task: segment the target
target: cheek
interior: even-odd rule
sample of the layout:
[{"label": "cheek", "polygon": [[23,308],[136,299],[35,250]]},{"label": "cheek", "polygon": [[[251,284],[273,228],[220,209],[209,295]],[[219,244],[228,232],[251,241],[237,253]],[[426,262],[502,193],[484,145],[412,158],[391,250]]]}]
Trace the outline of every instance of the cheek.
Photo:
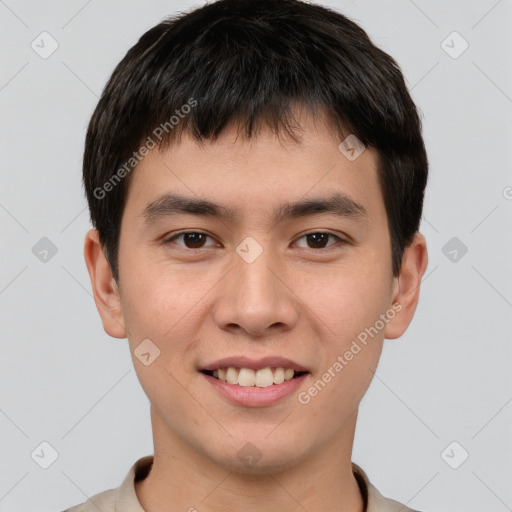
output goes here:
[{"label": "cheek", "polygon": [[161,266],[148,264],[142,257],[138,258],[135,255],[125,259],[126,268],[130,270],[121,275],[122,283],[123,311],[127,327],[134,338],[138,337],[163,339],[168,332],[171,336],[174,329],[187,319],[187,315],[198,301],[197,294],[193,285],[184,278],[184,273],[179,271],[163,272]]},{"label": "cheek", "polygon": [[382,336],[369,336],[363,341],[355,337],[349,336],[328,347],[328,355],[323,365],[316,373],[311,380],[308,387],[298,396],[299,401],[312,416],[322,416],[322,429],[333,432],[342,427],[344,423],[358,407],[372,380],[382,351],[383,343]]},{"label": "cheek", "polygon": [[[312,408],[318,407],[318,414],[324,414],[321,404],[327,404],[333,419],[356,409],[362,397],[370,385],[382,351],[386,323],[380,318],[389,309],[389,293],[390,283],[382,276],[386,276],[382,261],[375,260],[373,264],[362,264],[350,271],[337,273],[338,277],[324,282],[324,286],[329,286],[329,300],[325,300],[325,294],[314,307],[323,321],[318,325],[323,326],[324,350],[322,364],[312,388],[304,400],[311,398]],[[330,422],[328,413],[325,421]],[[331,428],[337,428],[335,421]]]},{"label": "cheek", "polygon": [[193,314],[186,315],[192,309],[183,293],[173,293],[172,283],[145,274],[144,279],[133,279],[124,288],[123,308],[129,333],[128,338],[133,364],[141,386],[151,402],[159,411],[167,410],[180,411],[188,395],[183,387],[188,382],[190,367],[185,368],[185,363],[191,358],[187,355],[195,350],[196,339],[193,335]]},{"label": "cheek", "polygon": [[[121,297],[124,317],[129,334],[128,338],[136,371],[146,392],[151,396],[152,390],[162,386],[167,389],[171,386],[179,388],[179,384],[172,377],[176,376],[181,383],[189,379],[190,365],[190,355],[198,352],[197,332],[201,324],[200,316],[204,314],[204,306],[201,300],[205,295],[204,291],[210,280],[198,278],[182,271],[163,272],[161,266],[138,264],[135,257],[125,258],[126,268],[141,269],[123,276]],[[149,347],[158,355],[150,366],[145,367],[137,357],[142,343],[150,339]]]},{"label": "cheek", "polygon": [[380,314],[384,313],[389,306],[390,293],[392,280],[386,276],[391,272],[386,272],[381,261],[371,261],[365,260],[349,266],[341,266],[325,275],[317,274],[305,284],[300,294],[308,299],[308,305],[322,321],[327,337],[340,350],[366,328],[373,326],[378,319]]}]

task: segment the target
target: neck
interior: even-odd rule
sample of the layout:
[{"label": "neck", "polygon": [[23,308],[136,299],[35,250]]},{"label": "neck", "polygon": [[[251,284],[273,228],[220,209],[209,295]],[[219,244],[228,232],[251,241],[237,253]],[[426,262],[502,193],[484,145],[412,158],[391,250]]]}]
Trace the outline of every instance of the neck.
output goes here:
[{"label": "neck", "polygon": [[266,509],[284,512],[311,511],[364,512],[363,497],[352,471],[351,456],[357,411],[341,429],[340,436],[311,455],[284,469],[267,470],[262,474],[251,474],[235,472],[200,453],[169,430],[152,410],[152,419],[155,453],[152,467],[148,476],[135,484],[136,493],[145,512],[173,512],[177,511],[226,512],[243,510],[247,512],[261,512],[263,504]]}]

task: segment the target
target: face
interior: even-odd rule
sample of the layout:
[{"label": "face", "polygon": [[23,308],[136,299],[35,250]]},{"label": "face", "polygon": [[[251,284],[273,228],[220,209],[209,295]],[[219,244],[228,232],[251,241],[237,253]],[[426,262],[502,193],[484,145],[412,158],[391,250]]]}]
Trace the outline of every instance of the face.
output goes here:
[{"label": "face", "polygon": [[[338,148],[340,142],[326,124],[305,115],[301,120],[304,131],[301,143],[280,139],[265,129],[252,141],[242,140],[232,127],[218,141],[200,146],[188,137],[164,152],[152,151],[139,165],[132,178],[122,221],[119,254],[119,322],[126,329],[137,375],[151,403],[153,428],[213,464],[241,472],[261,472],[288,467],[331,447],[351,444],[358,404],[369,386],[381,353],[384,337],[397,337],[413,315],[400,310],[398,279],[392,276],[391,249],[386,213],[377,177],[377,154],[369,147],[352,162]],[[228,374],[242,383],[259,385],[242,385],[221,381]],[[260,460],[256,465],[249,463],[246,454]],[[286,379],[283,383],[280,367],[285,368]],[[177,195],[191,202],[176,201]],[[197,205],[203,200],[215,205]]]}]

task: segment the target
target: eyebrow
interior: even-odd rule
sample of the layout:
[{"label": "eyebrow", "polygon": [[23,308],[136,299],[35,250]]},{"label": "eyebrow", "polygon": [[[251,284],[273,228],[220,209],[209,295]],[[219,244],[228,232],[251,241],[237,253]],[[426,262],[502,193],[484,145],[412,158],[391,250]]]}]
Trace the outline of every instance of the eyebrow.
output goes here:
[{"label": "eyebrow", "polygon": [[[183,196],[173,193],[165,193],[147,205],[141,214],[145,225],[149,225],[161,218],[182,214],[189,214],[201,216],[222,218],[232,221],[236,218],[236,212],[232,209],[204,199]],[[363,205],[355,201],[346,194],[339,192],[325,198],[302,199],[295,202],[288,202],[281,205],[273,211],[275,222],[279,223],[288,219],[327,213],[347,218],[362,219],[367,216],[367,212]]]}]

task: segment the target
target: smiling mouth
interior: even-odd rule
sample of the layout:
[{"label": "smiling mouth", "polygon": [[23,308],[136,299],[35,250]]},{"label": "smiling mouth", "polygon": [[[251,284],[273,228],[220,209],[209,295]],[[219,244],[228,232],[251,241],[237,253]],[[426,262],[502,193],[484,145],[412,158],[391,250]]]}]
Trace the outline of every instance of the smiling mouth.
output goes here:
[{"label": "smiling mouth", "polygon": [[292,380],[310,372],[306,371],[296,371],[290,368],[276,367],[268,367],[257,370],[246,368],[230,367],[212,370],[202,370],[201,372],[223,382],[234,385],[246,387],[268,387],[281,384],[286,381]]}]

